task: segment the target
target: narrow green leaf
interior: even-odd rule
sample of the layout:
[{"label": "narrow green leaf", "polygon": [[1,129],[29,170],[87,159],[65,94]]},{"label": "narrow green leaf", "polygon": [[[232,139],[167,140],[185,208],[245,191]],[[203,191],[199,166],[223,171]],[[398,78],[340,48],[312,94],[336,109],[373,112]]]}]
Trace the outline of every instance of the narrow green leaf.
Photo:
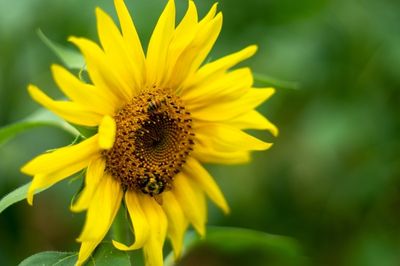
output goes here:
[{"label": "narrow green leaf", "polygon": [[37,33],[40,39],[58,56],[65,66],[71,69],[83,69],[85,65],[85,63],[83,57],[79,52],[56,43],[52,41],[39,29],[38,28]]},{"label": "narrow green leaf", "polygon": [[[186,235],[185,240],[183,254],[185,256],[195,249],[203,246],[207,246],[215,250],[218,250],[226,254],[232,254],[233,256],[249,251],[256,251],[261,254],[272,256],[283,262],[288,263],[284,265],[292,265],[303,260],[301,249],[297,241],[289,237],[270,234],[263,232],[241,228],[217,227],[208,227],[205,239],[200,239],[194,232],[190,232]],[[171,252],[167,257],[164,263],[165,266],[170,266],[175,265],[174,255]]]},{"label": "narrow green leaf", "polygon": [[[28,183],[20,187],[9,193],[0,200],[0,213],[2,213],[5,209],[14,204],[22,200],[26,199],[28,190],[30,185],[31,185],[31,182]],[[82,179],[83,176],[85,172],[85,170],[83,170],[73,175],[70,179],[70,183],[78,179]],[[50,187],[45,187],[47,188],[37,189],[34,193],[35,195],[43,191],[48,189]]]},{"label": "narrow green leaf", "polygon": [[10,139],[20,133],[30,129],[33,128],[47,126],[53,126],[53,124],[48,122],[44,122],[22,121],[24,122],[19,122],[0,128],[0,145],[6,143],[6,141]]},{"label": "narrow green leaf", "polygon": [[[14,204],[22,200],[26,199],[27,193],[31,182],[28,183],[16,189],[5,196],[0,200],[0,213],[2,213],[5,209]],[[35,191],[35,194],[39,193],[45,190],[46,188],[43,189]]]},{"label": "narrow green leaf", "polygon": [[33,128],[44,127],[42,126],[55,127],[61,129],[74,136],[78,136],[79,132],[72,126],[53,114],[47,110],[42,108],[35,112],[31,115],[23,120],[0,128],[0,147],[4,144],[9,140],[19,134]]},{"label": "narrow green leaf", "polygon": [[269,86],[286,89],[291,89],[296,90],[300,89],[300,84],[297,82],[292,81],[288,81],[277,79],[267,75],[258,73],[254,73],[254,81],[259,84],[263,86]]},{"label": "narrow green leaf", "polygon": [[[115,249],[111,243],[101,243],[96,249],[94,253],[87,261],[85,265],[88,266],[107,266],[111,265],[126,266],[131,266],[129,255],[125,252]],[[47,251],[32,255],[20,263],[19,266],[74,266],[76,262],[78,257],[78,253],[68,252]]]}]

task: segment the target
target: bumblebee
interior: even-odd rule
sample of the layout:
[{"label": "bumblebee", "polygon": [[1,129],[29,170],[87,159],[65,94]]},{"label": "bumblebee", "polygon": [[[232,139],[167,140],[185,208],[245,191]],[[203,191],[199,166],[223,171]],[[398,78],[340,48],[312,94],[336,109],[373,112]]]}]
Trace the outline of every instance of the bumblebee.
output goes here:
[{"label": "bumblebee", "polygon": [[139,184],[140,189],[143,193],[148,194],[151,196],[155,196],[158,195],[163,192],[166,186],[165,181],[161,178],[159,176],[153,175],[151,176],[145,176],[140,179]]},{"label": "bumblebee", "polygon": [[148,101],[148,105],[147,110],[149,113],[153,113],[154,112],[161,107],[164,102],[165,104],[165,99],[158,100],[150,99]]}]

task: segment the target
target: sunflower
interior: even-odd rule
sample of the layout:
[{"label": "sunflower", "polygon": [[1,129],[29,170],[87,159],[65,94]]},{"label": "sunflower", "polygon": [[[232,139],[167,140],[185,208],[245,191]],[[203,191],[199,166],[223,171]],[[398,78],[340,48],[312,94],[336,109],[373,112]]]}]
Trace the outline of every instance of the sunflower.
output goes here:
[{"label": "sunflower", "polygon": [[274,94],[274,88],[253,88],[252,71],[248,68],[229,69],[256,53],[257,46],[251,46],[212,62],[204,63],[219,34],[222,24],[222,14],[217,12],[216,3],[200,21],[194,2],[189,0],[187,11],[179,24],[175,26],[175,0],[169,0],[157,23],[152,35],[145,56],[133,22],[123,0],[115,0],[115,6],[120,24],[120,30],[102,9],[96,8],[97,25],[100,46],[85,38],[70,37],[69,41],[76,45],[84,56],[91,83],[85,83],[61,66],[53,65],[51,69],[56,83],[69,100],[56,102],[32,84],[28,86],[29,93],[34,100],[72,124],[95,128],[97,133],[77,144],[59,148],[38,156],[21,168],[22,172],[34,177],[27,196],[28,203],[32,204],[35,191],[48,187],[86,168],[84,188],[76,201],[70,205],[73,212],[87,211],[87,216],[83,231],[77,240],[81,243],[77,265],[82,265],[105,236],[110,228],[123,199],[129,215],[134,239],[133,243],[121,243],[113,240],[114,247],[121,250],[143,249],[146,265],[163,265],[162,249],[165,239],[169,237],[176,257],[180,257],[184,233],[190,224],[203,237],[207,218],[206,195],[225,213],[229,213],[229,207],[217,184],[201,163],[213,163],[232,164],[247,162],[251,151],[268,149],[271,145],[245,133],[245,129],[269,130],[273,135],[277,135],[277,128],[254,109]]}]

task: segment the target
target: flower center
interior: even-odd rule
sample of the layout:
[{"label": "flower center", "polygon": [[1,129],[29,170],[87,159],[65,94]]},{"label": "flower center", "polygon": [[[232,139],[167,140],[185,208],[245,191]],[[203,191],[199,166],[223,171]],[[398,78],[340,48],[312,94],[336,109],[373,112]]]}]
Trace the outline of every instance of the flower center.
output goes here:
[{"label": "flower center", "polygon": [[124,189],[140,191],[155,197],[164,191],[171,189],[174,177],[180,170],[191,150],[194,143],[194,136],[190,114],[184,107],[178,96],[169,94],[163,90],[151,92],[145,92],[133,98],[131,102],[118,111],[114,118],[116,122],[116,135],[113,148],[103,152],[106,163],[106,171],[120,182]]}]

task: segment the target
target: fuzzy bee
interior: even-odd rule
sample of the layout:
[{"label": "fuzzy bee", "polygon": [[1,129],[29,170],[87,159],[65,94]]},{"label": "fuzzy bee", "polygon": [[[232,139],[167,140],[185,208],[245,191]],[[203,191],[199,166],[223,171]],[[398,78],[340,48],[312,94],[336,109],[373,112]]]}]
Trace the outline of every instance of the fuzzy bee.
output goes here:
[{"label": "fuzzy bee", "polygon": [[144,176],[140,179],[138,183],[140,190],[144,193],[149,195],[155,199],[161,206],[163,202],[160,194],[167,189],[168,185],[165,180],[166,179],[162,179],[159,175],[147,174],[149,175]]},{"label": "fuzzy bee", "polygon": [[165,99],[149,99],[148,101],[148,105],[147,110],[149,113],[153,113],[154,112],[161,107],[162,104],[165,103]]}]

